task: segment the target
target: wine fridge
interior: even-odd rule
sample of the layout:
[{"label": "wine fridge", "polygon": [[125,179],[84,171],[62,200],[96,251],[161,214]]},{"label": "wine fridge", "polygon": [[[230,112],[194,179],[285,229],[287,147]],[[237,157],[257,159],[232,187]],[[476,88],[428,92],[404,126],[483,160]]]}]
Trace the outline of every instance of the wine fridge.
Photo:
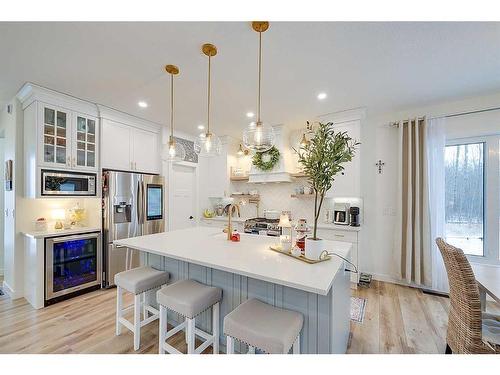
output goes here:
[{"label": "wine fridge", "polygon": [[102,254],[101,236],[100,232],[93,232],[82,234],[48,238],[45,241],[45,305],[49,305],[60,300],[68,298],[87,290],[100,288],[102,271]]}]

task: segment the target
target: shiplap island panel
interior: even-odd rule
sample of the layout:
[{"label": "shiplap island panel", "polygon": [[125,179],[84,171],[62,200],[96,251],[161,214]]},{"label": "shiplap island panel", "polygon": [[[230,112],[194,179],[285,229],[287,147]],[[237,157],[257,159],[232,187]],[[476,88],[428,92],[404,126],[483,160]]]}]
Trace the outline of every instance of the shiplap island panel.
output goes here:
[{"label": "shiplap island panel", "polygon": [[[190,278],[209,285],[220,287],[223,291],[220,313],[221,348],[224,348],[225,340],[222,327],[223,317],[247,299],[253,297],[275,306],[301,312],[305,318],[301,338],[301,353],[345,353],[349,334],[350,284],[349,275],[342,260],[336,257],[329,261],[313,265],[310,265],[268,250],[270,245],[276,242],[276,238],[251,235],[241,235],[241,241],[237,243],[227,241],[224,234],[217,228],[198,227],[114,241],[116,244],[142,251],[144,260],[147,264],[170,273],[171,282],[181,279]],[[349,258],[352,244],[336,241],[325,241],[327,250]],[[204,312],[197,320],[197,326],[211,332],[211,320],[209,312]],[[173,314],[168,315],[173,318],[175,325],[180,319]],[[245,351],[246,347],[240,343],[236,350]]]}]

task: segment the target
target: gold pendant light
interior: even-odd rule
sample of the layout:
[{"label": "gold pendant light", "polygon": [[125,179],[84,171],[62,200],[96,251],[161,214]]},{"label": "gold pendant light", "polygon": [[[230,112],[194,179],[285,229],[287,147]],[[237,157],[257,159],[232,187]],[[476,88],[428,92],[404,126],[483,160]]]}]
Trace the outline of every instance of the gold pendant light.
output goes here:
[{"label": "gold pendant light", "polygon": [[165,159],[172,162],[177,161],[184,161],[186,154],[184,147],[182,145],[175,141],[174,136],[174,75],[179,74],[179,70],[177,66],[173,65],[166,65],[165,70],[169,73],[171,77],[170,104],[171,108],[170,119],[170,135],[169,137],[167,154]]},{"label": "gold pendant light", "polygon": [[194,148],[196,153],[203,157],[211,157],[219,155],[221,150],[221,140],[211,131],[210,126],[211,92],[211,58],[217,54],[217,48],[212,44],[207,44],[202,45],[202,51],[208,58],[208,79],[207,102],[207,129],[206,133],[200,135],[195,141]]},{"label": "gold pendant light", "polygon": [[261,119],[261,87],[262,65],[262,33],[266,31],[269,27],[269,23],[265,21],[253,21],[252,26],[253,30],[259,33],[259,44],[258,67],[258,101],[257,105],[258,109],[257,114],[257,122],[244,130],[243,137],[243,142],[246,148],[250,149],[257,152],[264,152],[272,148],[275,143],[275,135],[272,127],[264,125]]}]

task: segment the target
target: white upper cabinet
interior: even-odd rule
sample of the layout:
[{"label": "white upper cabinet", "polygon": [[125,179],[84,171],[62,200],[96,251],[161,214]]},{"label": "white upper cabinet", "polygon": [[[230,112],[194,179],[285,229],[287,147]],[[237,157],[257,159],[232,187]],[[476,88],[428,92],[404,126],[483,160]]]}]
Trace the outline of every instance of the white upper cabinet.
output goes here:
[{"label": "white upper cabinet", "polygon": [[102,115],[101,120],[101,168],[127,171],[149,173],[156,174],[160,174],[160,129],[158,125],[149,123],[143,120],[102,107],[101,110]]},{"label": "white upper cabinet", "polygon": [[31,152],[28,148],[36,149],[36,165],[39,167],[78,171],[87,171],[98,172],[98,144],[99,125],[97,117],[67,108],[62,105],[55,105],[40,101],[35,101],[25,108],[25,139],[34,141],[34,144],[25,143],[27,154]]},{"label": "white upper cabinet", "polygon": [[159,173],[160,166],[159,165],[159,134],[139,129],[134,129],[132,143],[132,157],[134,170],[151,173]]},{"label": "white upper cabinet", "polygon": [[[360,197],[360,165],[359,144],[355,155],[351,162],[344,163],[344,170],[335,176],[331,189],[327,193],[328,197]],[[334,125],[334,132],[347,132],[351,138],[359,142],[359,122],[350,122],[339,125]]]},{"label": "white upper cabinet", "polygon": [[72,132],[73,142],[74,147],[72,149],[72,166],[76,169],[93,170],[97,169],[98,153],[98,147],[99,143],[98,136],[99,135],[98,128],[98,122],[96,118],[79,113],[74,114],[75,119],[74,123],[75,127]]},{"label": "white upper cabinet", "polygon": [[[326,193],[326,197],[333,198],[360,197],[361,193],[360,183],[361,179],[361,144],[356,147],[356,152],[352,161],[344,164],[344,170],[335,176],[331,189]],[[334,132],[347,132],[351,138],[359,142],[361,139],[361,122],[365,115],[364,109],[356,109],[322,116],[316,119],[323,123],[332,122],[334,127]]]},{"label": "white upper cabinet", "polygon": [[97,171],[97,155],[98,151],[97,144],[97,137],[98,123],[95,117],[73,112],[60,107],[53,106],[43,103],[38,103],[39,118],[37,127],[38,141],[37,147],[39,152],[38,165],[45,167],[54,167],[59,169],[84,170]]},{"label": "white upper cabinet", "polygon": [[37,131],[39,141],[37,146],[39,153],[38,164],[48,166],[66,168],[71,166],[71,112],[65,109],[41,103],[39,109]]},{"label": "white upper cabinet", "polygon": [[131,134],[132,128],[128,126],[108,120],[103,120],[102,123],[102,142],[101,140],[102,150],[101,163],[103,168],[106,168],[120,170],[131,170],[132,166],[131,155],[130,151],[131,147]]}]

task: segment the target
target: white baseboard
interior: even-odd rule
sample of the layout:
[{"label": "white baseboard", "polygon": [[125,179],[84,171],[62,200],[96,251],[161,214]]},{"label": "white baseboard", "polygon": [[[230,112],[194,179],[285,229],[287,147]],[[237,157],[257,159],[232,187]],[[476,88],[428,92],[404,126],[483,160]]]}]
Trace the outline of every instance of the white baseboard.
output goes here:
[{"label": "white baseboard", "polygon": [[2,288],[3,292],[7,295],[12,299],[16,299],[24,297],[22,293],[16,293],[8,284],[5,280],[4,280],[2,284]]}]

